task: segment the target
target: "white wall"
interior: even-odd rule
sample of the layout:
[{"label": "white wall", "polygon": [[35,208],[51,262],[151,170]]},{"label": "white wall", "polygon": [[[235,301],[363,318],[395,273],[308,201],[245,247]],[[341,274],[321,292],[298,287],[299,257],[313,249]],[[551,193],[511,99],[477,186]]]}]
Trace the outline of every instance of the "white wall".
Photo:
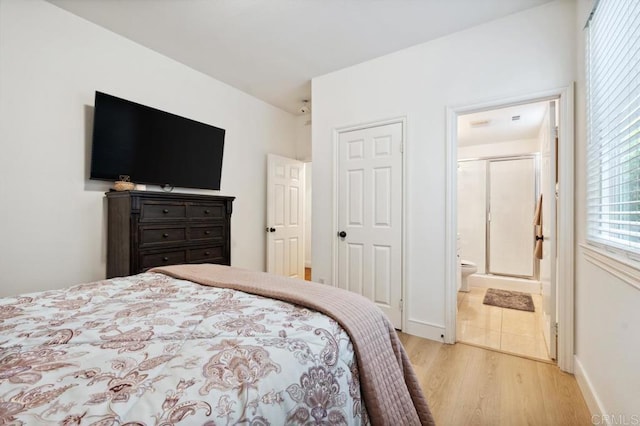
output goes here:
[{"label": "white wall", "polygon": [[577,60],[576,109],[576,220],[575,316],[576,374],[592,413],[613,415],[618,424],[633,424],[633,415],[637,424],[640,414],[640,291],[601,267],[589,262],[585,256],[585,249],[579,245],[586,241],[586,202],[586,124],[584,38],[583,28],[592,6],[592,1],[577,1],[576,41],[578,56]]},{"label": "white wall", "polygon": [[312,160],[311,135],[312,130],[311,119],[311,114],[305,114],[296,116],[295,122],[296,130],[296,159],[305,162],[309,162]]},{"label": "white wall", "polygon": [[265,266],[265,182],[267,152],[296,157],[295,117],[211,78],[43,1],[1,0],[0,5],[0,225],[0,296],[57,287],[104,278],[106,255],[104,193],[110,184],[87,180],[94,90],[99,90],[227,129],[221,194],[236,196],[232,221],[232,264],[262,271]]},{"label": "white wall", "polygon": [[305,267],[311,268],[312,266],[312,209],[312,162],[305,163],[305,236],[304,234],[305,242]]},{"label": "white wall", "polygon": [[517,140],[495,143],[491,143],[466,146],[458,146],[458,159],[463,159],[478,158],[494,156],[514,156],[539,152],[539,141],[536,139],[521,139]]},{"label": "white wall", "polygon": [[458,211],[457,234],[461,260],[475,263],[477,267],[477,274],[484,274],[486,270],[486,182],[487,160],[482,160],[459,162],[457,170],[457,201]]},{"label": "white wall", "polygon": [[406,204],[408,209],[406,222],[408,251],[404,254],[407,269],[406,284],[406,312],[408,320],[404,328],[409,333],[439,339],[444,330],[445,286],[445,151],[446,107],[464,105],[527,94],[569,85],[573,81],[575,73],[574,3],[570,1],[555,1],[544,5],[314,79],[312,83],[313,112],[313,211],[313,278],[332,282],[332,245],[335,235],[331,210],[334,202],[333,185],[333,133],[335,128],[401,116],[407,119],[405,154],[407,161]]}]

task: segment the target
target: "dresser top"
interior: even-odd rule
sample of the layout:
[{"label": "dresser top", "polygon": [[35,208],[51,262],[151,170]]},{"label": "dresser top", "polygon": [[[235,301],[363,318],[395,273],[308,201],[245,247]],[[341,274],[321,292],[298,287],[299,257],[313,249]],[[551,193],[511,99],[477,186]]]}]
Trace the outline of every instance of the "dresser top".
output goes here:
[{"label": "dresser top", "polygon": [[209,200],[228,201],[232,201],[236,198],[232,196],[213,195],[166,192],[144,191],[113,191],[113,190],[106,193],[107,198],[149,198],[167,200],[178,200],[205,201]]}]

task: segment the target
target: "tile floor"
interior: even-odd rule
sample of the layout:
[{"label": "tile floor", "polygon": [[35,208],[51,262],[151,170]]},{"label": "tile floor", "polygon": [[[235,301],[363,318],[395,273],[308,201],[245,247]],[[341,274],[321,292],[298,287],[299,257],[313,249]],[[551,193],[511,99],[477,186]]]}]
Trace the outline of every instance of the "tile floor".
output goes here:
[{"label": "tile floor", "polygon": [[463,342],[470,343],[511,353],[550,361],[543,335],[541,317],[541,295],[532,294],[535,312],[529,312],[491,306],[483,304],[486,288],[478,287],[470,287],[470,293],[458,292],[457,340]]}]

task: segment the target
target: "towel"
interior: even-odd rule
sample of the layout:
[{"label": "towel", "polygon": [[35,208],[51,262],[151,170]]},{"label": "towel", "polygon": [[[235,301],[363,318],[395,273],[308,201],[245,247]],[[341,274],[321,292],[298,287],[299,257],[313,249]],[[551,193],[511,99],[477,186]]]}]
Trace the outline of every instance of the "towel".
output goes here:
[{"label": "towel", "polygon": [[542,224],[542,201],[543,195],[542,192],[539,196],[534,215],[534,219],[533,224],[539,226],[543,225]]},{"label": "towel", "polygon": [[537,240],[536,243],[534,251],[534,256],[535,254],[536,259],[542,260],[543,258],[543,244],[542,240]]},{"label": "towel", "polygon": [[535,244],[534,254],[537,259],[543,259],[543,245],[542,214],[542,201],[543,195],[540,193],[535,212],[533,224],[534,224],[535,228],[536,241]]}]

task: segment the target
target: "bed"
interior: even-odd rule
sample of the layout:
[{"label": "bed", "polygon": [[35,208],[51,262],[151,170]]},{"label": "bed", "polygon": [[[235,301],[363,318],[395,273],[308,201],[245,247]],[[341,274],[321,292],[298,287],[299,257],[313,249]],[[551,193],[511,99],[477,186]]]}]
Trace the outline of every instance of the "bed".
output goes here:
[{"label": "bed", "polygon": [[0,299],[0,424],[126,425],[335,424],[434,424],[409,360],[387,318],[372,304],[362,297],[332,287],[224,266],[201,264],[158,268],[142,274],[79,285],[73,287]]}]

